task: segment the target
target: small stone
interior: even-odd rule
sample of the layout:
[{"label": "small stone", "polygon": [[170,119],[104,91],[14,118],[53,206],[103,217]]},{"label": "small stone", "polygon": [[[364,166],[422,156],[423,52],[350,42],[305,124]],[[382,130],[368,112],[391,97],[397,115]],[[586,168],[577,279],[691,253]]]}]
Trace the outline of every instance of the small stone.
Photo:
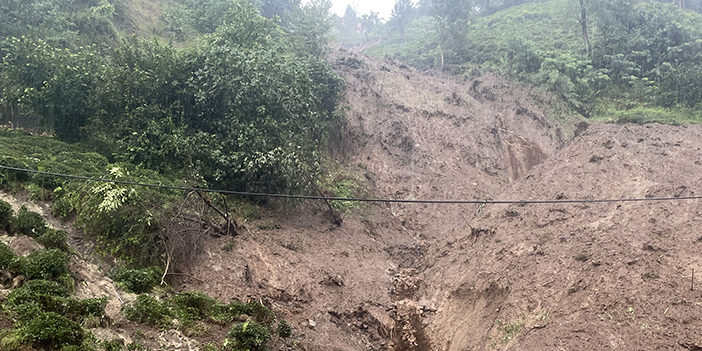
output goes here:
[{"label": "small stone", "polygon": [[312,328],[316,327],[317,323],[314,320],[310,319],[308,321],[310,327]]}]

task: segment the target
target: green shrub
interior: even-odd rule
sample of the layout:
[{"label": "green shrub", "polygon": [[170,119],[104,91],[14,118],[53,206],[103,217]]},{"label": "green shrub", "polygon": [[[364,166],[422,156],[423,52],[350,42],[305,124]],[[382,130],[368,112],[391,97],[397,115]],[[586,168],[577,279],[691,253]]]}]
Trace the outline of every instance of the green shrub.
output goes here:
[{"label": "green shrub", "polygon": [[34,344],[42,348],[55,349],[70,345],[80,345],[83,341],[85,337],[85,333],[79,324],[59,314],[52,312],[40,313],[36,318],[30,321],[25,326],[18,330],[24,341]]},{"label": "green shrub", "polygon": [[104,297],[100,298],[91,298],[79,300],[72,298],[68,298],[66,301],[65,315],[76,321],[82,321],[89,317],[98,317],[101,321],[105,314],[105,308],[108,301],[108,297]]},{"label": "green shrub", "polygon": [[46,280],[31,280],[26,282],[23,286],[15,289],[8,294],[8,302],[18,302],[18,300],[14,300],[12,297],[22,291],[27,291],[33,294],[46,295],[57,297],[68,297],[70,293],[66,288],[62,286],[58,283],[54,281]]},{"label": "green shrub", "polygon": [[69,273],[68,264],[70,259],[68,254],[57,249],[34,251],[21,260],[22,272],[27,280],[40,279],[55,279],[68,274]]},{"label": "green shrub", "polygon": [[258,301],[252,301],[247,304],[244,313],[245,314],[250,316],[257,322],[264,325],[269,326],[275,321],[275,314],[269,309],[260,302]]},{"label": "green shrub", "polygon": [[128,305],[126,306],[124,311],[126,318],[132,321],[143,323],[146,323],[153,326],[165,326],[169,324],[170,312],[166,306],[154,298],[145,294],[143,294],[138,296],[132,306]]},{"label": "green shrub", "polygon": [[67,237],[68,233],[64,230],[59,230],[49,229],[35,240],[42,245],[47,249],[58,249],[62,251],[67,252],[69,248],[67,242]]},{"label": "green shrub", "polygon": [[17,321],[21,324],[25,324],[34,319],[39,313],[51,312],[59,314],[77,322],[82,323],[89,317],[96,317],[100,322],[104,316],[106,306],[108,299],[107,297],[99,298],[92,298],[80,300],[70,297],[70,293],[68,289],[57,282],[45,280],[32,280],[27,282],[24,286],[15,289],[8,294],[7,299],[7,305],[14,314]]},{"label": "green shrub", "polygon": [[56,282],[44,280],[33,280],[27,282],[24,286],[15,289],[8,294],[7,299],[7,305],[14,313],[18,322],[23,323],[30,321],[40,313],[45,312],[50,312],[63,313],[65,300],[69,294],[67,289]]},{"label": "green shrub", "polygon": [[247,304],[244,303],[238,300],[236,300],[231,303],[227,305],[218,303],[213,306],[213,310],[212,315],[213,319],[221,323],[231,323],[234,319],[236,317],[240,315],[245,314]]},{"label": "green shrub", "polygon": [[269,326],[271,324],[275,321],[275,314],[269,309],[258,301],[254,301],[247,303],[237,300],[236,300],[227,305],[217,303],[212,308],[212,315],[215,320],[227,323],[233,321],[235,317],[243,314],[251,317],[258,323]]},{"label": "green shrub", "polygon": [[270,331],[265,327],[253,321],[249,321],[242,323],[238,323],[231,328],[224,343],[224,350],[243,351],[261,351],[265,349],[268,342],[272,337]]},{"label": "green shrub", "polygon": [[113,271],[110,277],[122,287],[126,290],[138,294],[150,292],[154,286],[159,283],[162,273],[159,267],[150,267],[143,269],[130,269],[124,268]]},{"label": "green shrub", "polygon": [[168,305],[171,306],[176,316],[182,323],[187,324],[194,320],[201,320],[213,314],[215,305],[217,304],[216,300],[203,293],[195,291],[188,291],[179,293],[168,300]]},{"label": "green shrub", "polygon": [[4,270],[9,268],[17,261],[17,257],[9,246],[4,243],[0,242],[0,269]]},{"label": "green shrub", "polygon": [[278,324],[277,331],[278,336],[285,338],[290,337],[292,334],[292,329],[289,323],[285,320],[281,320]]},{"label": "green shrub", "polygon": [[5,230],[9,230],[13,217],[13,213],[12,206],[8,203],[4,201],[0,200],[0,228]]},{"label": "green shrub", "polygon": [[11,226],[11,231],[16,234],[22,234],[33,237],[37,237],[45,233],[48,228],[45,221],[41,215],[35,212],[30,211],[23,205],[20,209],[17,215],[13,220]]}]

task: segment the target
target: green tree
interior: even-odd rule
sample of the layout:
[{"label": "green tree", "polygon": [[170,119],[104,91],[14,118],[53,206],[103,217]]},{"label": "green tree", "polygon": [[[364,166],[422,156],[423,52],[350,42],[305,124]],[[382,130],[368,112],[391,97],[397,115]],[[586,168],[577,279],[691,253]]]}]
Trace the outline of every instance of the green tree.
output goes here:
[{"label": "green tree", "polygon": [[88,49],[75,54],[66,49],[56,49],[40,39],[35,40],[24,37],[20,39],[14,38],[9,40],[3,62],[3,79],[6,83],[3,93],[4,98],[11,104],[17,104],[24,107],[26,111],[36,113],[46,127],[54,131],[61,140],[72,142],[86,139],[84,128],[93,112],[93,107],[88,104],[88,97],[92,88],[98,84],[101,74],[102,58],[95,51]]},{"label": "green tree", "polygon": [[33,38],[40,38],[54,45],[65,47],[72,41],[73,32],[71,30],[72,25],[68,19],[68,13],[64,10],[70,5],[70,0],[0,0],[0,38],[7,39],[14,37],[18,37],[27,36]]},{"label": "green tree", "polygon": [[[445,61],[445,50],[452,44],[456,44],[464,41],[466,34],[467,22],[472,18],[473,6],[472,0],[432,0],[432,7],[438,34],[440,57],[440,67],[443,68]],[[453,46],[454,50],[458,46]]]},{"label": "green tree", "polygon": [[378,14],[380,13],[371,11],[369,14],[362,15],[360,22],[364,29],[365,40],[368,41],[373,30],[381,23]]},{"label": "green tree", "polygon": [[324,50],[331,40],[329,33],[333,25],[330,11],[332,3],[328,0],[311,0],[304,5],[293,12],[292,17],[287,29],[291,36],[296,48],[317,57],[322,57]]},{"label": "green tree", "polygon": [[412,19],[413,15],[414,5],[411,0],[396,0],[395,4],[392,10],[391,15],[390,23],[392,27],[396,30],[400,32],[402,38],[402,42],[405,43],[405,34],[407,26]]},{"label": "green tree", "polygon": [[280,19],[282,25],[285,26],[288,24],[290,14],[297,8],[301,5],[299,0],[262,0],[260,9],[261,15],[267,18],[272,19],[276,17]]}]

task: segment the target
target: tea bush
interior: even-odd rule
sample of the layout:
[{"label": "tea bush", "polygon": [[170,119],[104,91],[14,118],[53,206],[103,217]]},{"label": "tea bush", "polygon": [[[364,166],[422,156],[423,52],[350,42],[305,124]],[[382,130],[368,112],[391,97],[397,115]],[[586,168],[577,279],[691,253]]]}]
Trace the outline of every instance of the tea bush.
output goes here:
[{"label": "tea bush", "polygon": [[154,326],[165,326],[170,325],[171,311],[159,301],[152,297],[144,294],[138,296],[135,302],[131,305],[125,306],[124,311],[126,318],[132,321],[148,324]]},{"label": "tea bush", "polygon": [[247,322],[235,324],[230,330],[224,343],[224,350],[241,351],[261,351],[265,350],[267,344],[272,338],[270,331],[264,326],[253,321],[247,321]]},{"label": "tea bush", "polygon": [[51,249],[47,250],[34,251],[21,260],[22,272],[27,280],[40,279],[56,279],[69,273],[68,264],[70,259],[68,254],[58,249]]},{"label": "tea bush", "polygon": [[17,331],[24,341],[31,343],[43,348],[54,349],[59,349],[64,346],[73,345],[80,345],[83,341],[85,337],[85,333],[79,324],[61,315],[54,312],[48,312],[40,314],[35,318],[30,321],[23,327],[18,329]]},{"label": "tea bush", "polygon": [[33,237],[37,237],[40,236],[46,232],[48,228],[46,222],[40,214],[30,211],[23,205],[18,212],[17,216],[12,220],[11,229],[12,233],[17,234],[22,234]]},{"label": "tea bush", "polygon": [[4,201],[0,200],[0,228],[6,230],[6,231],[10,229],[11,222],[13,218],[13,212],[12,208],[10,204]]},{"label": "tea bush", "polygon": [[49,229],[35,240],[42,245],[47,249],[58,249],[67,253],[69,249],[68,245],[67,240],[68,233],[64,230],[59,230]]},{"label": "tea bush", "polygon": [[7,269],[11,267],[16,261],[17,257],[9,246],[1,242],[0,243],[0,269]]},{"label": "tea bush", "polygon": [[143,269],[136,269],[124,268],[113,271],[110,277],[122,287],[126,290],[138,294],[150,292],[154,286],[158,284],[162,275],[162,271],[157,267],[151,267]]}]

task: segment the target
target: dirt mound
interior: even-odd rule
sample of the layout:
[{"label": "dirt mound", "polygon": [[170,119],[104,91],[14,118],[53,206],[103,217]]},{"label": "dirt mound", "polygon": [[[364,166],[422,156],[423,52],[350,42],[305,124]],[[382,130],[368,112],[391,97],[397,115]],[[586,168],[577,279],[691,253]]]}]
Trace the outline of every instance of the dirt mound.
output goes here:
[{"label": "dirt mound", "polygon": [[[367,177],[374,180],[376,196],[406,199],[464,199],[479,200],[493,198],[511,182],[519,178],[533,167],[554,155],[575,133],[577,120],[556,121],[548,116],[549,112],[538,106],[552,99],[543,92],[518,86],[492,75],[488,75],[469,81],[435,72],[421,72],[397,62],[367,57],[340,49],[332,59],[335,69],[347,79],[347,96],[349,103],[346,152],[348,164],[363,168]],[[465,212],[457,207],[399,204],[391,210],[395,213],[402,213],[405,226],[409,229],[419,230],[426,239],[434,239],[436,234],[455,228],[454,223],[461,218],[454,214]]]},{"label": "dirt mound", "polygon": [[[571,349],[691,349],[700,344],[700,289],[691,290],[692,271],[700,271],[699,247],[702,243],[696,227],[702,208],[699,200],[535,205],[489,205],[469,219],[475,228],[490,228],[490,234],[476,239],[467,231],[455,231],[446,241],[468,243],[463,248],[444,254],[444,248],[436,246],[426,254],[426,262],[436,262],[418,278],[429,283],[424,294],[439,306],[429,334],[438,350],[495,349],[542,350]],[[695,175],[702,171],[701,138],[702,130],[699,126],[679,127],[656,125],[637,126],[593,125],[568,146],[538,166],[500,195],[498,199],[567,199],[638,198],[694,196],[702,181]],[[488,298],[494,305],[487,308],[472,297],[452,298],[465,287],[497,286],[510,290],[506,296]],[[479,309],[494,322],[478,327],[450,322],[473,308]],[[456,337],[467,333],[482,335],[489,339]]]}]

